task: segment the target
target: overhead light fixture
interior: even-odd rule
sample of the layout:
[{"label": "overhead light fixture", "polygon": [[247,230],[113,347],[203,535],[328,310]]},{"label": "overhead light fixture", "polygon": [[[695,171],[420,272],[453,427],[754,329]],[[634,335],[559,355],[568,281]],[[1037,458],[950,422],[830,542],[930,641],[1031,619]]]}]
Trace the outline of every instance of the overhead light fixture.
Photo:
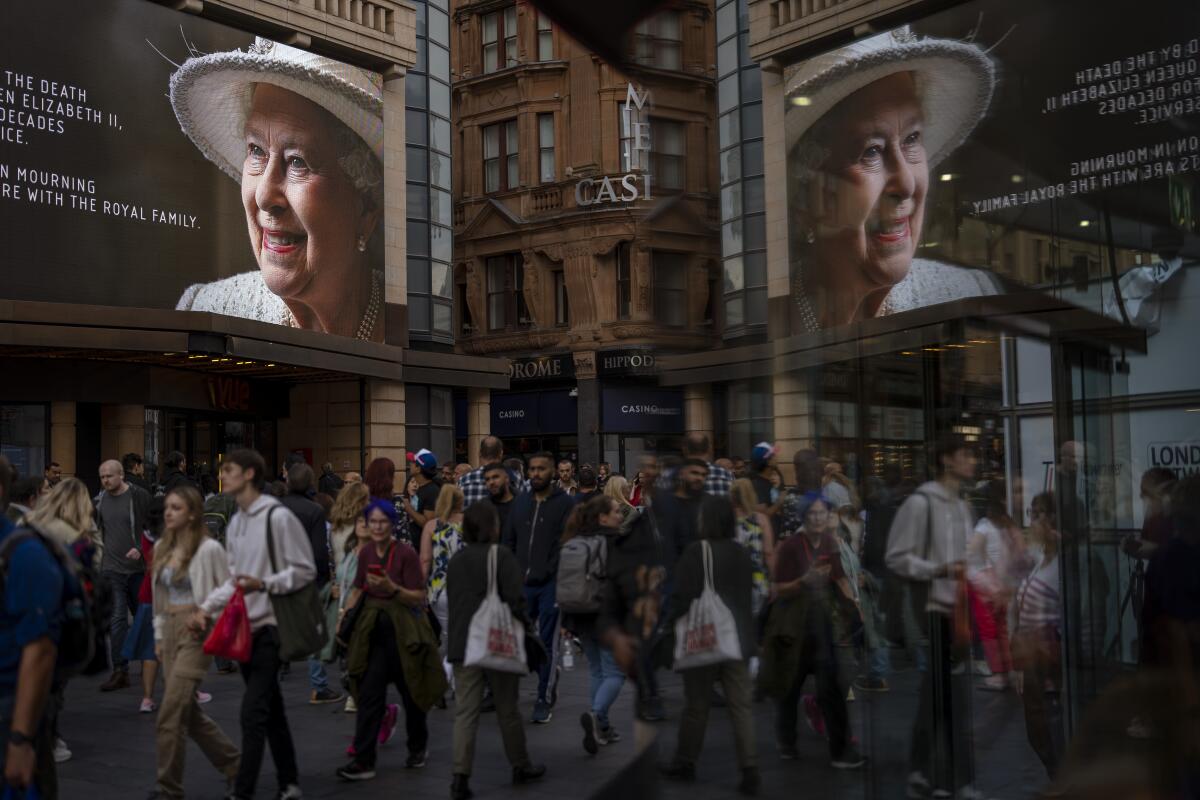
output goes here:
[{"label": "overhead light fixture", "polygon": [[1091,223],[1090,220],[1084,219],[1079,222],[1079,226],[1082,227],[1089,227]]},{"label": "overhead light fixture", "polygon": [[919,246],[924,247],[930,248],[939,246],[940,242],[936,241],[931,242],[924,242]]},{"label": "overhead light fixture", "polygon": [[1011,182],[1015,184],[1019,184],[1024,182],[1024,176],[1017,174],[1013,174],[1011,177]]},{"label": "overhead light fixture", "polygon": [[792,104],[797,106],[806,107],[811,105],[812,101],[810,97],[804,96],[797,96],[792,99]]},{"label": "overhead light fixture", "polygon": [[954,175],[951,173],[942,173],[939,179],[943,182],[949,182],[954,179]]}]

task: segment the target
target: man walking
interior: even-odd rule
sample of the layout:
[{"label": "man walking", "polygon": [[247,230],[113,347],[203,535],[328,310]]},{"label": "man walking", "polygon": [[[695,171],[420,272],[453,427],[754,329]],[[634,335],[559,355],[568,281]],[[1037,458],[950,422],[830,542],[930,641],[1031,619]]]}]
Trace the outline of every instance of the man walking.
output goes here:
[{"label": "man walking", "polygon": [[[266,744],[269,742],[278,777],[278,800],[298,800],[301,796],[295,750],[286,716],[278,676],[281,664],[279,635],[270,595],[294,593],[317,578],[311,545],[302,523],[275,498],[262,494],[267,469],[262,456],[254,450],[240,449],[227,454],[220,471],[224,490],[235,498],[239,509],[227,527],[226,544],[232,578],[209,595],[192,618],[192,628],[201,634],[221,612],[239,587],[243,591],[252,633],[251,660],[240,665],[246,689],[241,703],[242,758],[231,799],[249,800],[253,799]],[[267,535],[272,536],[272,549],[268,547]]]},{"label": "man walking", "polygon": [[7,563],[0,605],[0,738],[0,794],[7,796],[6,788],[20,795],[33,786],[45,800],[54,800],[58,796],[54,757],[54,739],[46,712],[55,673],[64,597],[78,595],[80,588],[51,552],[50,546],[36,535],[16,540],[9,538],[20,535],[5,513],[14,471],[7,459],[0,455],[0,552]]},{"label": "man walking", "polygon": [[127,482],[121,462],[109,459],[100,466],[99,476],[103,489],[94,501],[101,554],[101,576],[111,590],[113,605],[110,626],[110,651],[113,668],[112,676],[99,688],[103,693],[129,687],[128,663],[122,655],[131,617],[138,605],[138,595],[146,571],[140,547],[142,533],[147,529],[151,498],[148,492]]},{"label": "man walking", "polygon": [[[504,450],[502,441],[497,437],[488,435],[483,438],[479,446],[479,462],[481,466],[466,473],[457,482],[464,495],[464,509],[468,508],[474,503],[488,498],[490,493],[486,483],[485,469],[490,465],[503,462]],[[510,482],[516,483],[517,478],[510,476]]]},{"label": "man walking", "polygon": [[590,464],[585,464],[579,469],[578,478],[578,487],[574,498],[578,506],[600,493],[600,489],[597,476],[593,468]]},{"label": "man walking", "polygon": [[43,476],[48,482],[51,488],[61,481],[63,476],[61,465],[57,462],[52,461],[45,467]]},{"label": "man walking", "polygon": [[170,452],[164,461],[164,471],[162,483],[162,494],[168,494],[172,489],[182,485],[198,488],[195,483],[186,475],[187,461],[183,453],[178,451]]},{"label": "man walking", "polygon": [[410,458],[410,478],[417,483],[416,503],[405,494],[401,495],[402,505],[410,521],[409,530],[410,541],[417,547],[420,543],[423,528],[426,522],[433,518],[437,500],[441,486],[437,481],[439,474],[437,460],[434,454],[426,449],[421,449]]},{"label": "man walking", "polygon": [[334,472],[332,463],[326,461],[322,466],[322,472],[318,484],[320,492],[328,495],[332,498],[336,498],[341,489],[344,485],[345,481]]},{"label": "man walking", "polygon": [[914,614],[926,637],[928,653],[921,681],[917,716],[913,726],[908,784],[909,797],[933,796],[934,791],[957,797],[975,797],[970,748],[971,734],[969,714],[970,669],[963,669],[955,676],[954,664],[969,663],[970,633],[963,639],[956,635],[955,617],[968,611],[957,607],[967,545],[975,526],[970,509],[961,496],[965,483],[973,480],[977,464],[974,450],[961,438],[944,435],[935,446],[938,479],[924,484],[899,507],[888,536],[886,563],[889,569],[910,581],[911,606],[901,612]]},{"label": "man walking", "polygon": [[497,463],[490,463],[483,468],[486,489],[488,493],[488,498],[496,510],[499,520],[499,530],[503,530],[516,495],[513,490],[511,479],[511,474],[503,464]]},{"label": "man walking", "polygon": [[124,455],[121,460],[127,482],[145,491],[153,496],[154,492],[145,477],[144,460],[138,453],[131,452]]},{"label": "man walking", "polygon": [[[306,462],[291,466],[287,478],[287,493],[280,502],[295,515],[306,531],[312,550],[318,586],[325,587],[331,579],[331,558],[325,514],[321,506],[308,498],[314,483],[313,470]],[[346,698],[343,694],[330,688],[328,676],[324,666],[317,654],[308,658],[311,693],[309,703],[315,705],[340,702]]]},{"label": "man walking", "polygon": [[575,480],[575,470],[574,465],[569,459],[563,459],[557,463],[557,486],[570,496],[574,496],[578,490],[578,486]]},{"label": "man walking", "polygon": [[703,460],[707,467],[707,476],[703,490],[705,494],[717,496],[726,496],[730,494],[734,477],[731,471],[713,462],[710,438],[706,434],[698,433],[691,433],[684,438],[682,447],[684,459],[696,459]]},{"label": "man walking", "polygon": [[575,505],[571,497],[553,482],[554,459],[550,453],[540,452],[530,459],[528,469],[531,491],[518,496],[512,505],[502,537],[503,544],[516,553],[524,582],[525,599],[530,617],[536,621],[540,638],[549,656],[539,669],[538,696],[532,718],[533,723],[543,724],[550,721],[552,708],[557,698],[559,613],[556,603],[556,579],[560,543],[567,519]]}]

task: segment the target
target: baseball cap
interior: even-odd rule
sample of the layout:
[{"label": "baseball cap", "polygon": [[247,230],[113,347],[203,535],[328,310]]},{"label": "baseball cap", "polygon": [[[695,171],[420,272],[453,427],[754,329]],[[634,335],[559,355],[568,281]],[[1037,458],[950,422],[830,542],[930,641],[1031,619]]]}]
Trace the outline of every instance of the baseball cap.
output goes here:
[{"label": "baseball cap", "polygon": [[751,462],[756,465],[766,464],[777,452],[777,448],[773,445],[765,441],[757,444],[753,447],[751,454]]},{"label": "baseball cap", "polygon": [[422,448],[412,455],[411,461],[416,464],[423,471],[432,471],[437,469],[437,459],[433,453],[427,449]]}]

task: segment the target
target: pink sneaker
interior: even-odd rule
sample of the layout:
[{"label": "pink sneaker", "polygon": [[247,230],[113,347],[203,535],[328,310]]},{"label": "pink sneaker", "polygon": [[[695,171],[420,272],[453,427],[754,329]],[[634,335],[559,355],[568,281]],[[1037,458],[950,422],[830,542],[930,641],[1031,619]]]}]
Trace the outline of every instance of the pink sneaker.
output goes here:
[{"label": "pink sneaker", "polygon": [[145,714],[154,713],[157,709],[156,703],[150,698],[143,698],[139,708],[139,713]]},{"label": "pink sneaker", "polygon": [[203,691],[196,691],[196,697],[197,703],[202,705],[211,702],[213,698],[211,694]]},{"label": "pink sneaker", "polygon": [[384,718],[379,729],[378,742],[381,745],[387,744],[393,736],[398,720],[399,706],[396,704],[388,704],[386,708]]},{"label": "pink sneaker", "polygon": [[811,730],[821,737],[826,737],[826,730],[824,720],[815,696],[807,693],[803,698],[805,714],[807,723]]}]

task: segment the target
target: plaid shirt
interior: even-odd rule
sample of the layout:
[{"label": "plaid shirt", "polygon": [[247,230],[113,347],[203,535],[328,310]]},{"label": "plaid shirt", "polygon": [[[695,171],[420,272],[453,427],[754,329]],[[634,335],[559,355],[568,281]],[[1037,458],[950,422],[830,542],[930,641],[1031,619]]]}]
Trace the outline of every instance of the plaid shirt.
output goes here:
[{"label": "plaid shirt", "polygon": [[710,461],[708,468],[708,474],[704,488],[706,494],[717,496],[728,496],[731,492],[734,477],[731,471]]},{"label": "plaid shirt", "polygon": [[[479,467],[463,475],[459,480],[458,485],[464,496],[464,510],[469,507],[475,502],[489,498],[489,494],[484,477],[484,467]],[[518,494],[529,489],[528,480],[518,481],[510,471],[510,487],[514,495]]]}]

